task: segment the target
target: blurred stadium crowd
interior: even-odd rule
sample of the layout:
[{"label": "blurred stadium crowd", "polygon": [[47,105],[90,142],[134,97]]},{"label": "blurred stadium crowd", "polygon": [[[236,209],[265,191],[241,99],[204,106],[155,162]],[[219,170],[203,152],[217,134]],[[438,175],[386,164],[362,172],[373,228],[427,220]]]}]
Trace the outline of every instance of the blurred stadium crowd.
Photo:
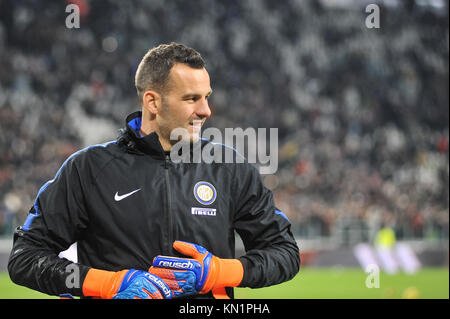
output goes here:
[{"label": "blurred stadium crowd", "polygon": [[[279,128],[279,168],[276,174],[263,176],[265,184],[274,192],[277,204],[291,220],[295,234],[309,238],[333,236],[343,244],[371,240],[381,226],[394,227],[398,238],[448,239],[449,219],[448,84],[448,55],[449,49],[448,4],[433,7],[424,1],[386,1],[393,5],[380,4],[381,29],[368,29],[365,25],[366,14],[362,2],[345,1],[349,6],[334,6],[336,1],[306,1],[302,0],[264,1],[169,1],[61,1],[1,0],[0,9],[0,234],[10,236],[15,226],[22,223],[41,185],[52,178],[65,159],[81,147],[114,139],[127,114],[138,109],[134,85],[134,73],[141,57],[154,45],[175,41],[194,47],[206,60],[214,92],[211,98],[212,117],[207,124],[222,130],[226,127]],[[80,29],[68,29],[65,25],[67,3],[79,4],[81,18]]]}]

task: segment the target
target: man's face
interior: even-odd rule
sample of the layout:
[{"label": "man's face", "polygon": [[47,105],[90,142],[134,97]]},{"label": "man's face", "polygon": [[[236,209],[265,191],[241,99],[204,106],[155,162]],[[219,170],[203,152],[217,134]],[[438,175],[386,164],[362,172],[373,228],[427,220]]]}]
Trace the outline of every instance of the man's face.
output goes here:
[{"label": "man's face", "polygon": [[208,98],[212,92],[210,85],[210,80],[209,75],[205,68],[199,69],[192,68],[185,64],[179,63],[175,63],[170,72],[168,83],[168,91],[162,98],[162,108],[156,119],[158,124],[160,138],[173,145],[178,141],[170,141],[170,135],[172,131],[177,128],[182,128],[188,131],[190,138],[190,142],[196,142],[199,140],[200,128],[211,114],[208,102]]}]

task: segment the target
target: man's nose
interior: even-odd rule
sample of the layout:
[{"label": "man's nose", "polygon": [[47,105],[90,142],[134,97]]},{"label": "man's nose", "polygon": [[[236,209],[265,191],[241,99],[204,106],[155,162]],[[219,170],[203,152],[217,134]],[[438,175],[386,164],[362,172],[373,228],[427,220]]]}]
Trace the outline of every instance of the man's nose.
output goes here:
[{"label": "man's nose", "polygon": [[209,106],[208,100],[205,98],[204,98],[200,100],[197,106],[196,113],[199,117],[205,118],[209,118],[211,115],[211,110]]}]

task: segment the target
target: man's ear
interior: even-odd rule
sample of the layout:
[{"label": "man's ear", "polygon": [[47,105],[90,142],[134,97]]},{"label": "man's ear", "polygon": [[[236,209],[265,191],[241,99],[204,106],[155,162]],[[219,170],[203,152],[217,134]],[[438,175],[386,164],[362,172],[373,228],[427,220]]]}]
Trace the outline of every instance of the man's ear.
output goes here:
[{"label": "man's ear", "polygon": [[161,109],[162,104],[162,100],[160,94],[155,91],[151,90],[149,90],[144,93],[142,103],[143,103],[143,107],[148,110],[150,114],[154,114],[155,115],[159,113]]}]

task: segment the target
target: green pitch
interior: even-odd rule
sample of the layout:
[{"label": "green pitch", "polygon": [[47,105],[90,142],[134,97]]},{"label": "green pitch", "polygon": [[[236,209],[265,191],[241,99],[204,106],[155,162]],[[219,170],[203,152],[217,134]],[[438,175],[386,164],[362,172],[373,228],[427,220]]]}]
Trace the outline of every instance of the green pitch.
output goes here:
[{"label": "green pitch", "polygon": [[449,268],[429,268],[423,269],[416,274],[412,275],[401,273],[390,275],[381,272],[379,280],[379,288],[366,288],[366,281],[367,275],[362,269],[352,268],[303,268],[297,276],[290,281],[271,287],[259,289],[252,289],[246,288],[236,289],[236,298],[243,299],[248,298],[289,299],[390,299],[411,298],[434,299],[449,299]]},{"label": "green pitch", "polygon": [[[367,274],[360,269],[340,268],[303,268],[295,278],[288,282],[276,286],[259,289],[238,288],[234,291],[237,299],[274,299],[278,298],[285,299],[354,299],[358,298],[371,299],[412,298],[449,299],[449,268],[427,268],[414,275],[399,274],[391,275],[380,273],[380,288],[366,288],[366,282]],[[0,299],[11,298],[55,298],[16,285],[11,282],[7,273],[0,273]]]}]

